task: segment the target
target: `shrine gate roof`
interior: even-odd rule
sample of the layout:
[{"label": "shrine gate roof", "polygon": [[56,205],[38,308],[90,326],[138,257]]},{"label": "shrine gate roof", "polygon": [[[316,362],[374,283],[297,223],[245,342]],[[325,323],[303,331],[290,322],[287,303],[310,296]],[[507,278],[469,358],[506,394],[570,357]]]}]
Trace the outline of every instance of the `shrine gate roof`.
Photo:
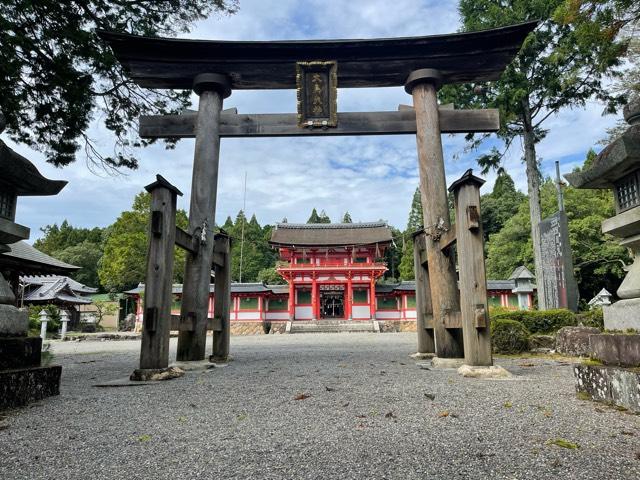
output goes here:
[{"label": "shrine gate roof", "polygon": [[412,71],[424,68],[437,69],[443,77],[443,83],[483,82],[497,79],[519,50],[524,39],[539,23],[535,21],[488,30],[429,36],[354,40],[254,41],[199,40],[145,37],[99,30],[99,36],[110,45],[118,59],[134,81],[142,87],[191,89],[194,77],[201,73],[215,73],[226,74],[231,78],[232,89],[292,89],[296,87],[296,61],[328,60],[337,61],[338,86],[342,88],[357,87],[381,87],[402,86]]},{"label": "shrine gate roof", "polygon": [[392,241],[392,231],[385,222],[368,222],[366,223],[311,224],[278,223],[272,233],[270,243],[275,246],[303,247],[344,246],[386,244]]}]

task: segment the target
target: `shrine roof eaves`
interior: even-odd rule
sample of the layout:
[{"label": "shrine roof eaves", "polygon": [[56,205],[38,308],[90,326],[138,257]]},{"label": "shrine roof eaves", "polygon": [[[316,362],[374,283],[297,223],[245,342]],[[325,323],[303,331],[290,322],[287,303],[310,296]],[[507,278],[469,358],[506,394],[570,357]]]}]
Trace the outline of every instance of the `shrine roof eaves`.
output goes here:
[{"label": "shrine roof eaves", "polygon": [[191,89],[195,75],[203,73],[220,73],[230,76],[232,89],[293,89],[296,85],[296,61],[337,60],[338,87],[342,88],[402,86],[412,71],[424,68],[439,69],[445,83],[483,82],[497,79],[519,50],[525,38],[538,25],[537,20],[483,31],[426,36],[370,39],[279,41],[236,41],[200,40],[146,37],[98,30],[99,36],[107,42],[134,82],[145,88]]},{"label": "shrine roof eaves", "polygon": [[317,224],[300,224],[278,223],[272,232],[270,244],[278,246],[307,247],[369,245],[389,243],[392,241],[392,233],[386,222],[363,222],[361,223]]}]

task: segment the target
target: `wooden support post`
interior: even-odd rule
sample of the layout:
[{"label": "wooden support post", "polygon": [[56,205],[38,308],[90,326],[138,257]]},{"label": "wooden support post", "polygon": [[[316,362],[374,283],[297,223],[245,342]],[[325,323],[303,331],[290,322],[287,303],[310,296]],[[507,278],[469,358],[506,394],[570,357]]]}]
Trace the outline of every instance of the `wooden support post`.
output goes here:
[{"label": "wooden support post", "polygon": [[460,291],[462,325],[465,357],[465,364],[472,366],[489,366],[493,364],[492,359],[490,330],[488,318],[488,308],[483,235],[480,211],[480,187],[485,181],[474,176],[470,168],[461,178],[452,184],[449,190],[454,193],[456,216],[456,233],[458,254]]},{"label": "wooden support post", "polygon": [[171,320],[172,286],[174,255],[176,209],[177,195],[182,195],[180,191],[158,174],[155,182],[144,188],[151,193],[151,215],[150,219],[143,316],[143,324],[140,357],[140,369],[160,369],[168,367],[169,359],[169,347]]},{"label": "wooden support post", "polygon": [[420,69],[410,74],[405,85],[405,90],[412,95],[416,117],[416,133],[423,218],[426,235],[426,247],[430,280],[436,353],[437,357],[450,358],[459,358],[463,356],[463,346],[459,339],[459,333],[446,328],[446,319],[451,312],[459,311],[459,298],[454,261],[452,257],[439,248],[439,238],[450,229],[449,213],[444,165],[436,90],[440,83],[440,76],[437,71],[429,69]]},{"label": "wooden support post", "polygon": [[230,94],[229,80],[226,76],[215,74],[201,74],[194,79],[194,91],[200,96],[198,113],[196,123],[196,136],[189,217],[189,233],[200,238],[200,247],[197,254],[187,254],[185,271],[181,315],[183,322],[193,318],[194,327],[192,331],[180,331],[178,339],[177,356],[178,361],[196,361],[205,359],[207,314],[214,239],[213,232],[216,205],[220,142],[219,123],[223,99]]},{"label": "wooden support post", "polygon": [[230,317],[231,283],[230,240],[229,236],[223,233],[218,233],[214,239],[214,253],[222,255],[222,265],[214,264],[215,287],[214,294],[214,322],[220,322],[222,329],[219,331],[213,331],[213,346],[210,361],[214,362],[227,361],[230,348]]},{"label": "wooden support post", "polygon": [[435,348],[434,329],[427,327],[427,318],[432,318],[433,313],[432,309],[428,267],[422,263],[421,259],[426,248],[426,241],[424,232],[420,232],[413,236],[414,248],[414,264],[416,292],[416,314],[417,332],[418,348],[417,353],[435,353]]}]

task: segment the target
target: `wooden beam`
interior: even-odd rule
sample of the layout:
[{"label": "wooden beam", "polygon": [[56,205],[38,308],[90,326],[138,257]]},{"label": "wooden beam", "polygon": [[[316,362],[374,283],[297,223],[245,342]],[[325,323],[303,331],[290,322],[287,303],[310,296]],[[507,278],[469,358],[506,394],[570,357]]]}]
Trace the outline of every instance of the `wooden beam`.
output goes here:
[{"label": "wooden beam", "polygon": [[199,241],[190,234],[183,230],[179,227],[176,227],[175,238],[175,244],[185,250],[186,250],[195,255],[197,255],[199,248]]},{"label": "wooden beam", "polygon": [[450,248],[456,241],[456,232],[455,225],[451,225],[450,229],[447,232],[443,233],[439,240],[439,243],[441,251],[444,251]]},{"label": "wooden beam", "polygon": [[[354,112],[338,113],[338,126],[331,128],[302,128],[297,126],[297,115],[293,113],[288,114],[248,114],[222,113],[220,123],[220,136],[229,138],[242,137],[324,136],[417,134],[416,125],[415,110],[375,112]],[[440,108],[438,116],[442,133],[496,132],[499,128],[499,113],[497,109],[461,110],[452,110]],[[195,126],[197,115],[191,114],[177,115],[145,116],[140,117],[139,135],[143,138],[194,138],[196,134]]]}]

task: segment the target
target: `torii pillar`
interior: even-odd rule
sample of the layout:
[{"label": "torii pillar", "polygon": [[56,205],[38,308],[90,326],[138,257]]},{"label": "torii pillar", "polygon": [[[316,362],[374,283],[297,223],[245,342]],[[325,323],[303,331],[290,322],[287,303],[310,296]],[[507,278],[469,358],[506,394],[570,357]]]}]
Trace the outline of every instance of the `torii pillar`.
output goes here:
[{"label": "torii pillar", "polygon": [[186,261],[177,352],[177,361],[196,361],[205,359],[209,293],[214,246],[214,229],[219,164],[220,142],[220,118],[223,100],[231,94],[231,82],[226,75],[210,73],[196,75],[193,84],[193,89],[199,96],[199,107],[196,122],[196,136],[189,217],[189,233],[200,238],[200,247],[197,254],[188,253]]},{"label": "torii pillar", "polygon": [[422,205],[431,300],[432,306],[436,356],[443,358],[464,358],[463,345],[459,329],[451,328],[459,321],[460,304],[454,260],[451,255],[440,248],[440,237],[451,229],[441,136],[439,113],[437,99],[437,88],[442,84],[442,75],[435,69],[421,69],[412,72],[406,80],[405,91],[412,95],[416,118],[416,134]]}]

